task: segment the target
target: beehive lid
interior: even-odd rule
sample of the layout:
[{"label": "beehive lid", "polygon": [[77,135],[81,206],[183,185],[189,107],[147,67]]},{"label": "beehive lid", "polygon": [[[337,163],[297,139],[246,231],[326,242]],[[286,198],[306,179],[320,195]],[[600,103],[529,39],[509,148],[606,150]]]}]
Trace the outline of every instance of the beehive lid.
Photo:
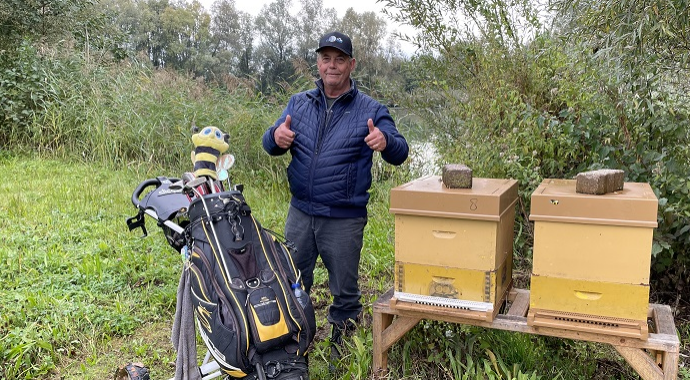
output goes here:
[{"label": "beehive lid", "polygon": [[391,190],[390,201],[390,212],[396,214],[471,219],[494,221],[499,221],[502,214],[517,202],[517,181],[509,179],[472,178],[472,189],[451,189],[444,186],[440,176],[427,176],[396,187]]},{"label": "beehive lid", "polygon": [[636,183],[628,182],[624,183],[623,190],[601,195],[582,194],[576,192],[576,180],[545,179],[532,194],[530,221],[545,221],[643,227],[657,228],[657,217],[658,201],[650,185],[646,183]]}]

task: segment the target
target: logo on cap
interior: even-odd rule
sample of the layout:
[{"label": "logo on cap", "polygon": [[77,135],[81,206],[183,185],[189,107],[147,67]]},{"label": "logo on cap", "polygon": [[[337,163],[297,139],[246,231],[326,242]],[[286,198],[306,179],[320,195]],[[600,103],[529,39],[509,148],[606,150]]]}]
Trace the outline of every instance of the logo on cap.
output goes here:
[{"label": "logo on cap", "polygon": [[335,36],[330,36],[327,41],[330,42],[334,42],[343,43],[343,39]]}]

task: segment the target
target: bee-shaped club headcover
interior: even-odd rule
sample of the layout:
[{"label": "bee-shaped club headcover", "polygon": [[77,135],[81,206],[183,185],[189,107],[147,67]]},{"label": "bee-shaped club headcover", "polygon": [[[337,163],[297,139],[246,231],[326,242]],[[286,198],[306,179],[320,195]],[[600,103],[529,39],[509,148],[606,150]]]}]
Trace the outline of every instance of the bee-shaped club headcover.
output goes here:
[{"label": "bee-shaped club headcover", "polygon": [[197,178],[201,176],[206,176],[215,180],[217,179],[216,164],[219,156],[229,148],[228,140],[230,135],[224,133],[214,126],[207,126],[200,130],[196,126],[191,130],[196,133],[192,135],[192,140],[195,148],[192,154],[192,161],[194,165],[194,173]]}]

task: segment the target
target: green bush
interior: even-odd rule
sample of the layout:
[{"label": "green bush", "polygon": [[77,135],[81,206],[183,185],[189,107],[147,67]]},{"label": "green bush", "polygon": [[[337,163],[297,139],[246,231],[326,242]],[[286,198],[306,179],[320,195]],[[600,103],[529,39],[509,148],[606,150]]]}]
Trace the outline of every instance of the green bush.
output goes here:
[{"label": "green bush", "polygon": [[[444,162],[461,162],[469,165],[477,176],[508,177],[518,180],[520,196],[517,232],[516,251],[519,256],[530,259],[533,237],[528,217],[531,194],[544,178],[572,178],[583,171],[601,168],[623,169],[626,173],[626,181],[650,183],[659,199],[659,225],[655,232],[653,251],[653,278],[674,291],[687,286],[684,274],[690,267],[690,206],[686,201],[690,187],[690,138],[689,134],[690,108],[687,96],[673,96],[659,83],[647,83],[648,93],[637,91],[624,80],[625,76],[610,76],[610,71],[582,48],[567,46],[551,35],[542,35],[526,47],[502,50],[467,44],[463,51],[472,51],[471,62],[474,72],[460,83],[427,81],[428,87],[414,94],[413,105],[429,123]],[[458,74],[446,74],[453,66],[427,66],[422,74],[436,71],[434,78],[450,78]]]},{"label": "green bush", "polygon": [[[277,93],[269,100],[253,92],[251,83],[242,81],[228,82],[220,86],[211,85],[186,75],[167,70],[156,70],[147,65],[132,61],[96,66],[86,65],[79,55],[68,54],[64,57],[40,57],[28,44],[21,51],[20,63],[5,71],[2,77],[3,85],[0,89],[3,123],[0,138],[3,147],[29,152],[35,152],[48,157],[67,157],[88,162],[100,162],[113,167],[138,166],[165,168],[178,175],[184,171],[191,170],[191,129],[193,122],[198,126],[215,125],[230,134],[230,153],[236,156],[236,172],[270,179],[283,174],[281,160],[266,160],[261,144],[261,137],[266,128],[274,122],[286,100],[285,96]],[[297,90],[286,87],[285,93]]]},{"label": "green bush", "polygon": [[35,118],[41,117],[51,102],[55,100],[56,94],[53,87],[46,83],[50,63],[41,59],[36,50],[29,42],[25,41],[14,50],[0,52],[0,146],[7,147],[11,145],[28,143],[32,138],[31,126]]}]

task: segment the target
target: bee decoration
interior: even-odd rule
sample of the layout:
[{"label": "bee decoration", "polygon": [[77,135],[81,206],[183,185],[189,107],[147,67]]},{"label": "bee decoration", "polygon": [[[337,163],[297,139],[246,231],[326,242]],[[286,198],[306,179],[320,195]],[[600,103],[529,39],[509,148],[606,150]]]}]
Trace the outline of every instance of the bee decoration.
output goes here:
[{"label": "bee decoration", "polygon": [[197,178],[205,176],[215,180],[219,179],[217,170],[227,170],[234,160],[233,155],[222,155],[229,147],[229,135],[222,132],[219,128],[212,126],[207,126],[201,129],[193,125],[192,128],[192,141],[194,145],[194,149],[191,153],[191,157],[193,165],[194,174]]}]

